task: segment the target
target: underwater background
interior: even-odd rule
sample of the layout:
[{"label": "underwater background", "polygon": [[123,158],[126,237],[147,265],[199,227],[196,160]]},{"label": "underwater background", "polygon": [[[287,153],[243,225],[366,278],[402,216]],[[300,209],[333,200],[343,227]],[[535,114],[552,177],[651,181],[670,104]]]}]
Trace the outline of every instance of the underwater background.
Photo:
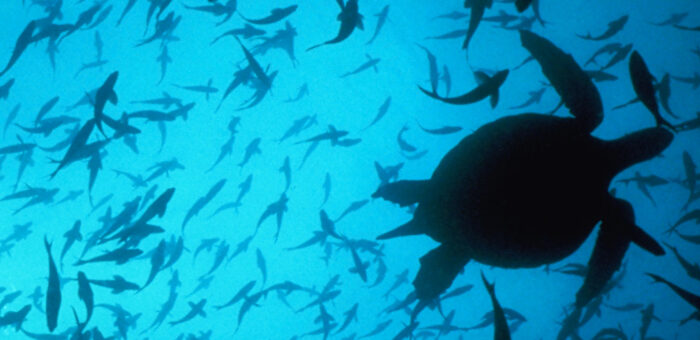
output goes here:
[{"label": "underwater background", "polygon": [[[62,282],[57,327],[52,333],[67,339],[75,333],[76,317],[84,322],[87,311],[75,280],[80,270],[91,280],[108,280],[117,275],[141,287],[147,281],[160,244],[167,268],[159,270],[147,288],[117,293],[93,283],[95,309],[86,327],[119,339],[263,339],[324,338],[322,319],[334,318],[330,339],[392,339],[410,323],[410,310],[386,311],[411,293],[420,257],[437,244],[425,235],[375,241],[376,237],[411,219],[411,211],[371,197],[380,184],[375,162],[386,168],[402,164],[395,179],[428,179],[442,157],[464,137],[496,118],[526,112],[548,113],[561,101],[535,61],[518,67],[530,54],[520,44],[517,27],[533,30],[573,56],[580,65],[606,43],[633,44],[657,78],[671,74],[669,106],[678,119],[662,112],[674,125],[695,119],[700,108],[697,73],[700,68],[700,39],[696,27],[700,21],[700,4],[696,1],[537,1],[544,24],[531,20],[533,9],[518,14],[513,3],[496,2],[487,10],[466,52],[462,47],[464,31],[449,39],[430,38],[467,28],[470,12],[461,1],[359,1],[359,13],[364,16],[364,30],[356,29],[346,40],[307,51],[310,46],[332,39],[338,31],[340,10],[336,1],[152,1],[5,0],[0,2],[0,64],[10,59],[18,39],[30,21],[51,17],[42,24],[68,25],[61,34],[30,43],[14,65],[0,77],[0,86],[14,79],[5,98],[0,90],[0,121],[4,129],[0,147],[36,143],[30,151],[12,152],[2,149],[0,191],[1,338],[6,339],[49,339],[45,312],[49,270],[43,238],[47,239]],[[668,183],[648,188],[653,202],[633,183],[612,182],[611,189],[634,205],[637,224],[665,246],[668,254],[658,258],[633,245],[627,252],[618,285],[604,296],[597,312],[578,332],[586,340],[602,329],[620,327],[628,337],[672,339],[699,339],[698,319],[679,324],[696,310],[663,284],[654,284],[647,272],[658,274],[695,294],[700,293],[700,269],[686,271],[669,245],[692,264],[700,261],[699,245],[665,231],[687,213],[700,208],[698,199],[689,204],[684,152],[696,163],[700,161],[700,129],[679,132],[663,156],[632,166],[616,179],[630,178],[637,172],[666,179]],[[570,263],[587,264],[598,230],[572,255],[559,263],[532,269],[501,269],[470,262],[448,291],[462,286],[467,291],[440,303],[444,316],[455,311],[450,334],[423,328],[442,324],[445,319],[437,309],[422,311],[414,338],[492,339],[493,325],[473,329],[493,307],[479,275],[481,271],[494,283],[501,306],[520,312],[527,321],[509,320],[514,339],[554,339],[583,279],[557,270]],[[130,221],[136,221],[169,188],[175,188],[162,216],[154,216],[147,224],[163,228],[139,241],[140,255],[121,264],[109,262],[76,263],[120,248],[117,239],[91,246],[87,241],[140,197]],[[606,140],[655,125],[652,115],[639,103],[613,110],[635,97],[625,59],[605,70],[618,80],[598,82],[606,117],[593,134]],[[119,74],[113,89],[119,100],[105,104],[104,114],[118,121],[123,113],[140,133],[117,137],[105,124],[108,139],[95,128],[88,142],[105,142],[97,153],[64,167],[51,177],[77,131],[93,116],[94,92],[116,70]],[[472,72],[511,69],[494,110],[486,100],[468,105],[447,105],[422,94],[416,86],[430,87],[430,62],[424,47],[434,55],[440,76],[448,69],[452,97],[478,86]],[[277,73],[262,101],[242,110],[266,86],[251,78],[221,99],[236,73],[249,65],[241,46],[230,34],[212,42],[224,33],[248,25],[265,33],[239,38],[267,74]],[[625,28],[606,41],[589,41],[576,36],[603,33],[611,21],[629,15]],[[331,238],[321,240],[323,213],[334,221],[337,233],[357,242],[355,248]],[[304,141],[328,131],[328,125],[347,133],[342,144]],[[11,199],[13,194],[46,188],[51,198],[23,208],[33,198]],[[272,9],[299,6],[276,22],[256,25],[247,21],[267,17]],[[67,234],[78,220],[81,237],[62,256]],[[205,298],[204,314],[171,326]],[[39,121],[62,116],[55,129],[32,133]],[[7,315],[32,305],[18,331]],[[682,235],[697,235],[698,218],[677,227]],[[147,110],[174,114],[160,122],[144,119]],[[277,238],[277,212],[283,193],[288,199]],[[235,305],[219,309],[251,281],[255,281]],[[176,25],[158,39],[140,45],[170,21]],[[288,281],[299,289],[255,294]],[[543,88],[541,102],[511,110]],[[518,17],[505,25],[485,19],[505,13]],[[602,55],[583,69],[599,70],[611,56]],[[205,9],[217,3],[231,12],[217,17]],[[657,25],[677,12],[688,15],[673,25]],[[463,128],[447,135],[425,132],[443,126]],[[141,102],[163,97],[176,99],[157,106]],[[369,60],[378,57],[376,65],[346,76]],[[354,306],[357,318],[338,333]],[[321,291],[334,295],[320,305],[315,303]],[[447,97],[446,81],[440,77],[437,92]],[[642,311],[651,306],[656,319],[644,320]],[[366,268],[366,281],[357,272],[358,259]],[[320,239],[306,248],[292,249],[315,237]],[[159,176],[157,164],[174,168]],[[249,190],[241,199],[239,193],[249,177]],[[90,168],[99,169],[90,189]],[[387,20],[374,35],[382,12]],[[291,176],[288,183],[283,170],[287,161]],[[291,136],[285,135],[296,123],[300,128]],[[259,154],[246,155],[258,142]],[[568,117],[566,107],[555,114]]]}]

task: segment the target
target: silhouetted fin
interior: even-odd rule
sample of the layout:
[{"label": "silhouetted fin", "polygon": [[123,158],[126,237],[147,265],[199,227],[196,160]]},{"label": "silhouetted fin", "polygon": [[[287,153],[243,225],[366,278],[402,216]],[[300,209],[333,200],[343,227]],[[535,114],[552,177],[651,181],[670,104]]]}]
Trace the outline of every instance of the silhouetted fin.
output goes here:
[{"label": "silhouetted fin", "polygon": [[489,283],[486,278],[482,269],[481,274],[482,280],[487,290],[492,302],[494,317],[494,340],[510,340],[511,338],[510,332],[507,321],[505,316],[504,311],[497,299],[495,293],[495,283]]},{"label": "silhouetted fin", "polygon": [[547,40],[531,32],[521,30],[520,35],[522,44],[541,65],[543,73],[561,97],[566,106],[587,131],[591,131],[601,123],[603,118],[603,108],[600,94],[590,78],[575,61],[571,55],[566,53]]},{"label": "silhouetted fin", "polygon": [[660,282],[665,284],[671,288],[674,292],[687,302],[700,311],[700,296],[694,294],[655,274],[647,273],[647,275],[653,278],[656,282]]},{"label": "silhouetted fin", "polygon": [[429,252],[420,259],[420,269],[413,283],[416,293],[416,297],[421,301],[430,301],[436,298],[450,287],[455,278],[463,268],[470,260],[468,256],[458,248],[450,244],[443,244]]},{"label": "silhouetted fin", "polygon": [[376,198],[380,197],[384,199],[398,204],[403,207],[416,203],[418,203],[421,198],[425,198],[428,194],[430,188],[428,180],[402,180],[396,182],[387,184],[379,188],[372,196],[372,198]]},{"label": "silhouetted fin", "polygon": [[665,251],[659,243],[655,240],[647,233],[639,227],[635,225],[631,228],[629,236],[632,242],[643,249],[657,256],[665,255]]},{"label": "silhouetted fin", "polygon": [[531,4],[532,2],[532,0],[516,0],[515,3],[517,11],[520,13],[524,12]]},{"label": "silhouetted fin", "polygon": [[423,230],[418,227],[413,220],[412,220],[407,223],[400,226],[386,233],[382,234],[377,237],[377,240],[383,240],[397,237],[408,236],[423,234]]},{"label": "silhouetted fin", "polygon": [[667,129],[662,127],[650,128],[629,134],[618,139],[608,142],[611,156],[607,165],[609,170],[614,175],[631,166],[640,162],[645,161],[657,156],[670,145],[674,138],[674,134]]},{"label": "silhouetted fin", "polygon": [[557,335],[556,340],[561,340],[572,339],[577,340],[582,338],[578,334],[578,330],[581,325],[580,321],[582,312],[582,309],[576,307],[571,313],[567,315],[561,324],[562,326],[558,334]]},{"label": "silhouetted fin", "polygon": [[631,241],[629,225],[634,225],[634,212],[632,206],[628,202],[618,199],[611,199],[609,208],[610,214],[603,219],[594,248],[593,252],[588,264],[588,272],[583,284],[576,295],[576,308],[580,309],[586,306],[590,301],[598,296],[616,271],[620,268],[622,261]]},{"label": "silhouetted fin", "polygon": [[629,68],[630,76],[634,90],[638,97],[652,114],[656,122],[657,126],[666,126],[675,131],[675,129],[671,124],[661,117],[655,95],[655,92],[653,84],[653,78],[646,64],[640,54],[636,50],[630,55]]}]

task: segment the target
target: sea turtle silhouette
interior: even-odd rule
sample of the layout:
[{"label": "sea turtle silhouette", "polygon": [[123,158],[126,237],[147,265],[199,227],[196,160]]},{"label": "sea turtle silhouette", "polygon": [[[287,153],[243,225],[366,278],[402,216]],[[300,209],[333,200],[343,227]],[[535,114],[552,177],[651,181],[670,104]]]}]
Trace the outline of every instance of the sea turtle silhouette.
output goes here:
[{"label": "sea turtle silhouette", "polygon": [[479,128],[446,154],[429,180],[403,180],[380,187],[373,195],[404,206],[418,204],[411,221],[377,238],[384,239],[400,236],[426,234],[441,244],[420,259],[420,269],[413,283],[418,303],[412,315],[412,319],[451,285],[456,276],[470,260],[503,268],[531,268],[560,261],[574,252],[587,238],[598,222],[602,221],[585,280],[576,297],[577,311],[596,297],[620,265],[631,242],[656,255],[664,254],[663,248],[646,233],[636,225],[632,206],[626,201],[613,197],[608,191],[611,180],[624,169],[659,155],[673,141],[673,134],[662,126],[644,129],[610,141],[602,140],[589,134],[602,122],[603,108],[599,93],[589,78],[570,56],[545,39],[529,32],[521,31],[521,42],[541,65],[544,73],[574,117],[566,118],[540,114],[520,114],[499,119]]}]

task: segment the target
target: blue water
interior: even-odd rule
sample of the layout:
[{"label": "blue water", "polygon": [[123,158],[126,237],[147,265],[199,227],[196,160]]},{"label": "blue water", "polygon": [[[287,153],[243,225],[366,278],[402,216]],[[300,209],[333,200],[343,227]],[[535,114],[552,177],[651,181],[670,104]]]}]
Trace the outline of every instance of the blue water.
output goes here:
[{"label": "blue water", "polygon": [[[49,273],[43,239],[49,239],[61,279],[75,279],[79,270],[95,281],[118,275],[143,286],[151,269],[150,253],[163,240],[170,242],[183,238],[185,251],[176,263],[158,274],[146,289],[117,294],[93,284],[95,305],[119,305],[136,320],[127,332],[129,339],[208,339],[290,339],[320,329],[318,305],[296,312],[317,297],[314,293],[292,292],[285,303],[273,292],[259,299],[238,324],[241,302],[226,309],[216,310],[252,279],[256,282],[249,295],[287,280],[318,292],[337,274],[339,295],[322,306],[340,327],[348,310],[358,303],[357,319],[332,339],[351,339],[370,333],[377,325],[390,320],[389,327],[371,339],[392,339],[411,319],[403,310],[389,314],[381,311],[414,290],[410,284],[419,267],[418,259],[437,244],[425,236],[391,239],[374,245],[384,256],[359,251],[360,260],[369,262],[366,284],[355,272],[352,254],[331,238],[332,254],[324,261],[324,245],[289,251],[319,232],[321,208],[334,220],[353,202],[368,200],[379,184],[374,162],[387,166],[404,162],[399,179],[428,179],[444,154],[471,132],[498,118],[523,112],[549,112],[560,101],[555,91],[547,87],[541,102],[522,110],[508,109],[523,102],[546,81],[535,61],[512,71],[527,55],[516,32],[483,21],[472,38],[466,63],[461,39],[428,40],[424,38],[466,28],[468,19],[432,19],[455,9],[465,13],[461,1],[359,1],[359,12],[364,15],[364,30],[355,30],[346,41],[307,52],[306,48],[334,37],[339,27],[337,4],[333,1],[302,1],[296,11],[277,23],[257,26],[271,36],[288,22],[297,30],[293,40],[296,64],[279,48],[254,56],[266,71],[279,71],[266,98],[250,109],[237,110],[255,91],[241,85],[217,108],[234,72],[248,65],[240,46],[230,35],[211,45],[213,38],[246,22],[237,14],[217,27],[222,18],[185,8],[211,4],[203,0],[173,1],[160,16],[182,17],[166,46],[172,60],[162,81],[158,57],[162,51],[161,40],[135,47],[155,31],[157,10],[146,27],[149,1],[140,0],[116,26],[126,1],[105,1],[94,20],[111,7],[102,23],[59,39],[54,70],[47,55],[47,39],[30,45],[0,82],[15,78],[7,99],[0,98],[0,121],[4,122],[16,105],[22,105],[0,142],[2,147],[24,142],[49,147],[66,138],[66,124],[47,136],[27,133],[17,126],[32,127],[38,110],[53,97],[61,98],[45,118],[63,115],[78,118],[81,126],[94,116],[90,104],[66,109],[102,84],[113,71],[120,71],[116,84],[117,104],[107,103],[104,113],[113,118],[143,110],[170,111],[174,109],[133,102],[170,95],[195,105],[186,118],[165,122],[167,134],[163,148],[158,123],[131,118],[128,122],[142,132],[136,136],[137,154],[118,138],[103,147],[102,168],[89,195],[87,160],[76,161],[49,178],[67,149],[51,152],[35,149],[29,165],[18,180],[19,154],[7,155],[1,167],[0,197],[31,188],[59,189],[52,203],[35,205],[14,214],[27,200],[0,201],[0,239],[10,236],[17,225],[31,224],[27,236],[4,243],[0,256],[2,296],[22,292],[0,310],[0,316],[32,303],[34,289],[46,294]],[[693,27],[700,21],[700,4],[694,1],[541,1],[540,10],[547,25],[533,24],[533,31],[549,39],[581,63],[607,42],[633,43],[657,79],[666,74],[690,78],[700,67],[698,32],[653,26],[673,13],[689,12],[682,24]],[[470,262],[451,288],[474,285],[469,292],[441,304],[445,315],[455,310],[453,326],[471,327],[493,308],[479,276],[482,270],[496,285],[497,300],[528,318],[511,335],[516,339],[553,339],[583,279],[542,269],[501,269]],[[646,272],[656,273],[693,292],[700,293],[698,280],[689,277],[671,252],[658,258],[633,245],[627,250],[623,281],[604,299],[606,305],[652,304],[659,321],[652,322],[646,335],[669,339],[693,339],[700,334],[699,322],[677,323],[695,310],[662,284],[653,284]],[[111,262],[75,266],[90,235],[101,228],[100,217],[121,212],[124,203],[144,194],[156,184],[156,197],[169,188],[176,188],[164,214],[149,221],[165,231],[146,237],[138,246],[146,255],[118,266]],[[698,246],[663,232],[682,215],[689,190],[673,183],[651,188],[656,206],[634,186],[613,182],[611,189],[634,205],[637,224],[658,240],[674,246],[691,262],[700,262]],[[593,134],[606,140],[655,124],[652,115],[639,103],[614,111],[613,107],[636,97],[628,77],[627,59],[607,70],[620,79],[597,84],[607,115]],[[471,71],[511,69],[494,110],[486,100],[466,106],[450,106],[421,94],[415,85],[430,88],[427,54],[416,43],[428,48],[437,58],[439,69],[449,68],[454,96],[478,86]],[[410,212],[386,201],[372,200],[335,224],[337,232],[354,240],[370,240],[410,219]],[[631,177],[635,171],[668,179],[684,179],[683,151],[700,163],[699,131],[680,132],[662,156],[629,168],[617,178]],[[44,6],[52,0],[7,0],[0,2],[0,64],[10,59],[16,40],[29,21],[45,17]],[[261,213],[285,191],[285,178],[279,170],[287,156],[291,163],[291,185],[285,194],[289,199],[277,241],[275,215],[262,222],[247,250],[214,270],[210,285],[191,294],[212,265],[218,249],[228,246],[227,258],[239,243],[255,233]],[[579,330],[582,338],[590,338],[601,329],[620,326],[629,337],[640,338],[641,310],[622,312],[605,307]],[[83,322],[86,312],[75,281],[64,282],[56,331],[68,338],[76,324],[71,307]],[[666,118],[676,123],[696,117],[700,98],[691,85],[672,79],[670,106],[681,119]],[[329,123],[361,142],[350,147],[332,146],[324,140],[302,165],[309,143],[298,143],[326,131]],[[113,169],[148,177],[154,164],[175,158],[183,167],[137,188]],[[293,1],[238,1],[237,11],[248,18],[263,18],[272,8],[291,6]],[[98,328],[106,336],[121,338],[112,311],[97,306],[86,329]],[[38,334],[48,334],[43,296],[27,315],[21,329]],[[604,42],[585,41],[574,34],[602,34],[609,22],[625,14],[630,18],[623,30]],[[71,24],[96,2],[65,0],[57,24]],[[161,327],[149,328],[171,293],[169,282],[176,271],[180,279],[174,306]],[[226,181],[220,192],[181,229],[187,211],[220,179]],[[566,260],[549,266],[552,271],[568,263],[588,263],[596,232]],[[252,186],[238,210],[226,210],[210,218],[219,206],[236,200],[240,183],[253,174]],[[312,114],[318,123],[283,142],[277,142],[296,119]],[[441,335],[442,339],[493,338],[493,326]],[[83,239],[68,249],[61,267],[59,259],[67,231],[79,220]],[[241,118],[231,152],[209,172],[231,134],[227,127],[234,117]],[[396,137],[405,125],[404,139],[426,155],[412,161],[400,150]],[[96,60],[95,36],[98,31],[103,43],[103,66],[77,73],[82,65]],[[175,326],[167,324],[184,316],[203,298],[205,315]],[[440,324],[443,319],[436,309],[420,313],[418,335],[422,327]],[[461,126],[461,132],[443,136],[424,133],[417,124],[427,127]],[[218,91],[210,97],[174,86],[206,85],[209,79]],[[379,11],[389,4],[388,20],[372,44],[366,44],[373,35]],[[367,61],[366,55],[381,59],[374,69],[339,78]],[[512,3],[497,3],[484,15],[517,14]],[[261,151],[240,168],[247,145],[258,137]],[[88,250],[83,260],[118,248],[113,240]],[[1,329],[3,339],[25,339],[29,336],[9,325]],[[202,239],[219,238],[211,250],[192,256]],[[392,99],[386,116],[367,129],[387,97]],[[385,294],[402,271],[408,270],[408,280],[385,298]],[[328,173],[332,184],[328,201],[323,205],[323,183]],[[308,84],[309,96],[288,104],[303,84]],[[373,288],[381,260],[387,267],[386,278]],[[84,190],[75,201],[57,204],[69,191]],[[266,261],[266,281],[257,265],[258,249]],[[697,234],[691,221],[678,229],[685,234]],[[92,205],[111,195],[106,204],[90,214]],[[250,50],[262,40],[240,38]],[[98,131],[92,131],[90,143],[105,139]],[[687,211],[699,208],[696,200]],[[437,91],[444,95],[444,82]]]}]

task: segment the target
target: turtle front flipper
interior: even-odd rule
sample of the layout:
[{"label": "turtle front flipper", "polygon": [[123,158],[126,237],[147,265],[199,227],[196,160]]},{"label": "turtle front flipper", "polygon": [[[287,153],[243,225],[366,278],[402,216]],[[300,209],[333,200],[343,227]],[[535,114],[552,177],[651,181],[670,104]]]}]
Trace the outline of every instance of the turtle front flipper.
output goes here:
[{"label": "turtle front flipper", "polygon": [[540,64],[543,73],[560,96],[562,101],[577,120],[582,128],[590,133],[603,121],[603,107],[600,95],[592,80],[583,70],[571,55],[563,51],[548,40],[529,31],[520,30],[521,44],[529,51],[534,59]]},{"label": "turtle front flipper", "polygon": [[420,268],[416,277],[413,282],[415,288],[416,296],[419,301],[413,312],[412,321],[424,307],[431,303],[450,287],[453,281],[470,259],[466,252],[458,246],[450,244],[441,244],[440,246],[430,251],[420,259]]},{"label": "turtle front flipper", "polygon": [[665,254],[663,248],[650,236],[635,224],[634,212],[631,205],[623,200],[611,198],[608,213],[603,219],[593,252],[588,264],[589,270],[582,286],[576,296],[576,308],[583,308],[594,298],[598,296],[613,275],[620,267],[625,254],[631,241],[655,255]]}]

